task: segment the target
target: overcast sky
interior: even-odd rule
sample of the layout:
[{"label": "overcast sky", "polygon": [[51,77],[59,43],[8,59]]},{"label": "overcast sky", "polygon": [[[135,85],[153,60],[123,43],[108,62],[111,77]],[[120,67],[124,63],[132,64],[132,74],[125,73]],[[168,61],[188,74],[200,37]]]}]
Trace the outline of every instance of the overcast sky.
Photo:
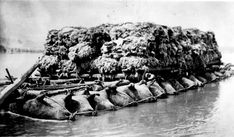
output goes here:
[{"label": "overcast sky", "polygon": [[87,26],[87,27],[99,25],[103,23],[137,22],[146,21],[152,22],[158,24],[162,24],[172,26],[181,26],[184,28],[196,27],[202,30],[206,31],[210,30],[215,32],[217,40],[221,50],[230,50],[234,51],[234,46],[232,45],[234,42],[234,2],[185,2],[179,1],[175,2],[169,1],[165,2],[161,1],[117,0],[102,1],[78,0],[52,0],[48,1],[42,0],[22,0],[18,1],[0,0],[0,35],[13,41],[21,41],[21,45],[11,41],[10,46],[15,47],[15,46],[22,47],[22,43],[29,42],[28,43],[33,42],[30,46],[43,48],[43,44],[45,40],[48,30],[55,28],[59,29],[64,26]]}]

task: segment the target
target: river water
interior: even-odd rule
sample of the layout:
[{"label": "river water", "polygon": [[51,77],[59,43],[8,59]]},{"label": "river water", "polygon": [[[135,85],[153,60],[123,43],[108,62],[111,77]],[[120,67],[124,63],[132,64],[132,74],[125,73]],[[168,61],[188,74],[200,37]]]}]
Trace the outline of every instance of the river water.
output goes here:
[{"label": "river water", "polygon": [[[126,108],[116,111],[99,113],[99,115],[94,117],[86,117],[84,116],[75,121],[63,122],[41,121],[35,121],[8,114],[0,114],[0,137],[5,135],[10,136],[14,135],[25,136],[81,136],[90,137],[94,136],[107,137],[140,137],[145,136],[149,137],[162,136],[176,136],[219,137],[229,137],[234,135],[234,77],[232,77],[222,81],[208,84],[204,87],[182,93],[176,96],[171,96],[166,99],[160,99],[155,103],[140,104],[139,106]],[[23,72],[22,68],[31,67],[26,65],[34,62],[35,61],[28,62],[28,59],[33,60],[37,58],[40,54],[27,55],[18,55],[6,55],[4,56],[13,56],[17,57],[8,68],[12,69],[12,73],[16,76]],[[21,67],[17,67],[18,59],[21,59],[26,64]],[[0,68],[1,76],[3,76],[2,71],[6,71],[1,67],[5,67],[9,62],[4,65],[1,61]],[[12,66],[20,71],[14,72],[14,71],[11,66]],[[224,57],[225,58],[230,59],[229,55]],[[13,62],[17,62],[15,67]],[[1,55],[0,60],[2,59],[3,55]]]}]

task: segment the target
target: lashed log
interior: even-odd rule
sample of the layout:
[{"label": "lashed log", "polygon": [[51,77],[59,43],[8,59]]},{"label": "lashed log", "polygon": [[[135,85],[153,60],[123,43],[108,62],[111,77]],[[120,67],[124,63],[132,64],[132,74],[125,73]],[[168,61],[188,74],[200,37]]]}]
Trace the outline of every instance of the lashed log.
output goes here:
[{"label": "lashed log", "polygon": [[[97,83],[94,81],[87,81],[84,83],[69,84],[67,85],[47,85],[36,87],[29,88],[27,89],[38,90],[54,90],[65,89],[76,88],[84,86],[91,86]],[[129,83],[127,80],[123,80],[119,85],[119,86],[124,85],[130,84]],[[111,82],[109,82],[103,82],[105,88],[105,85],[109,85],[107,84]]]},{"label": "lashed log", "polygon": [[63,89],[53,90],[28,90],[26,94],[28,95],[35,96],[35,97],[41,94],[44,94],[45,92],[46,96],[55,96],[55,95],[67,93],[68,91],[71,92],[77,92],[81,90],[81,89],[85,89],[86,87],[87,86],[82,86],[80,87],[76,87]]},{"label": "lashed log", "polygon": [[69,79],[62,79],[54,80],[50,80],[51,83],[58,84],[72,83],[78,83],[80,80],[76,78],[73,78]]},{"label": "lashed log", "polygon": [[14,81],[15,82],[4,89],[0,92],[0,109],[2,105],[8,96],[13,92],[27,79],[34,71],[38,66],[39,65],[39,61],[37,61],[30,69],[25,72],[27,73],[25,73],[20,77]]},{"label": "lashed log", "polygon": [[30,88],[28,89],[39,90],[52,90],[65,89],[78,87],[83,86],[87,86],[95,84],[95,82],[91,82],[93,83],[81,84],[77,83],[77,84],[61,85],[47,85],[36,87]]},{"label": "lashed log", "polygon": [[[164,71],[176,72],[179,70],[173,67],[166,67],[164,68],[160,67],[156,67],[154,68],[148,68],[147,72],[152,73],[156,73]],[[97,79],[103,76],[101,75],[103,74],[83,74],[79,77],[89,79]],[[125,74],[123,73],[119,73],[115,74],[107,74],[104,76],[108,78],[109,75],[113,75],[114,77],[114,79],[125,79]],[[132,76],[133,77],[135,77],[134,73]]]},{"label": "lashed log", "polygon": [[[127,74],[122,73],[119,73],[115,74],[106,74],[104,75],[105,79],[105,81],[110,81],[122,79],[126,79],[126,76],[128,78],[127,79],[131,80],[132,79],[143,79],[140,77],[141,78],[136,77],[138,76],[134,74],[130,74],[127,76],[125,75]],[[164,68],[166,69],[158,68],[150,68],[147,72],[154,74],[161,73],[164,71],[166,72],[171,71],[169,72],[174,73],[178,72],[178,69],[170,68]],[[82,74],[80,77],[86,80],[97,80],[101,78],[102,76],[102,74]],[[143,77],[143,74],[142,75]]]}]

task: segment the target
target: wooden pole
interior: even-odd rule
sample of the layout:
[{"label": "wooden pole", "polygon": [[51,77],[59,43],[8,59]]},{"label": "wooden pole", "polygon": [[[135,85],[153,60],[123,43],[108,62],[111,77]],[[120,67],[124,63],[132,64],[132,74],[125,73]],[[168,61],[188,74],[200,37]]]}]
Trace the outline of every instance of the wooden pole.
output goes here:
[{"label": "wooden pole", "polygon": [[39,62],[38,60],[32,67],[28,70],[20,77],[14,81],[14,83],[8,86],[0,92],[0,109],[2,105],[7,97],[13,92],[27,79],[34,71],[38,66]]},{"label": "wooden pole", "polygon": [[9,80],[10,78],[11,83],[15,83],[14,82],[7,68],[5,69],[8,75]]}]

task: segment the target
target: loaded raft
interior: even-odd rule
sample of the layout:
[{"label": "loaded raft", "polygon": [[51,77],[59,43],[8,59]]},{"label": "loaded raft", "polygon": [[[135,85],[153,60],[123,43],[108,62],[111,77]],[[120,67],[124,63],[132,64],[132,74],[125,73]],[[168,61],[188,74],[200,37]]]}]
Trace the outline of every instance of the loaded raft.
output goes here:
[{"label": "loaded raft", "polygon": [[[35,118],[63,120],[75,119],[80,115],[96,116],[98,112],[115,110],[130,106],[136,106],[141,103],[155,102],[160,98],[165,98],[169,95],[175,95],[192,88],[200,87],[207,83],[226,78],[233,74],[230,64],[224,66],[221,60],[221,55],[213,32],[204,32],[197,29],[183,29],[180,27],[171,27],[149,23],[125,23],[121,24],[103,24],[99,26],[90,28],[80,27],[65,27],[59,30],[50,30],[47,36],[45,46],[45,54],[27,74],[18,84],[14,83],[6,91],[4,88],[4,94],[0,93],[0,106],[11,112]],[[31,73],[37,67],[36,71],[32,76]]]}]

